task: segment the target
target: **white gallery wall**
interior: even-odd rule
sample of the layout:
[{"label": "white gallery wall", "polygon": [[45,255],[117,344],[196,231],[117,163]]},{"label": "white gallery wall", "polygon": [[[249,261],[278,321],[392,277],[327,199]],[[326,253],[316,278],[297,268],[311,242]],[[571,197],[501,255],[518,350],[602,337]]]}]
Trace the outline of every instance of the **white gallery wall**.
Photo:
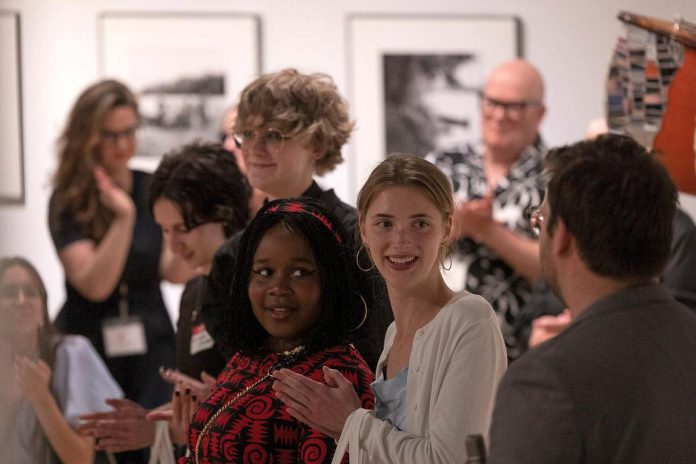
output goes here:
[{"label": "white gallery wall", "polygon": [[[0,255],[23,255],[35,263],[46,280],[52,315],[57,312],[64,299],[63,274],[50,239],[46,222],[47,203],[50,192],[50,177],[56,166],[55,143],[70,107],[82,89],[100,77],[98,67],[98,20],[103,12],[241,13],[258,15],[260,24],[262,73],[293,66],[305,72],[325,72],[332,76],[343,93],[350,98],[347,21],[350,15],[515,15],[521,19],[523,55],[539,67],[547,82],[546,102],[548,110],[541,132],[549,145],[573,142],[583,137],[588,121],[603,115],[604,81],[613,45],[622,28],[615,15],[622,10],[668,19],[677,12],[692,22],[696,21],[696,0],[587,0],[583,2],[564,0],[342,0],[0,0],[0,11],[19,12],[21,24],[21,56],[25,199],[24,205],[0,206]],[[351,164],[346,162],[330,175],[317,180],[323,185],[333,187],[341,197],[353,204],[356,188],[351,182]],[[682,203],[696,218],[696,197],[682,195]],[[236,56],[233,42],[218,59],[233,62]],[[170,311],[176,312],[177,290],[169,290]],[[345,153],[346,158],[358,156],[350,145]]]}]

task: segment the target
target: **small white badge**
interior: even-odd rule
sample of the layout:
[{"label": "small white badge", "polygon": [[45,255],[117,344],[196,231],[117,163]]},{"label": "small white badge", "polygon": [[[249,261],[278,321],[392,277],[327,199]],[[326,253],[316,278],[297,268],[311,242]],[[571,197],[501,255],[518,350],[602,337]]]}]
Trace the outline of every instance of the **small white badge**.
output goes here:
[{"label": "small white badge", "polygon": [[205,324],[202,323],[192,326],[191,335],[190,354],[193,355],[211,348],[214,346],[214,341],[206,329]]},{"label": "small white badge", "polygon": [[105,350],[107,357],[116,357],[137,355],[141,355],[147,353],[147,346],[144,326],[140,318],[133,316],[126,318],[114,318],[106,320],[102,323],[102,332]]}]

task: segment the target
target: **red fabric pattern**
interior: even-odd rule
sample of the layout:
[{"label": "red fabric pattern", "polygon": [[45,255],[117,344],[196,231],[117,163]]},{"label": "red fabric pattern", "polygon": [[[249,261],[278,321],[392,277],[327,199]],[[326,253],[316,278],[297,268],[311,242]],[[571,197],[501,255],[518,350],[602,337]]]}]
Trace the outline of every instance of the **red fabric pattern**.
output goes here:
[{"label": "red fabric pattern", "polygon": [[[258,385],[218,415],[202,439],[198,452],[199,463],[212,464],[225,463],[282,464],[305,463],[310,464],[331,462],[335,448],[334,440],[292,418],[281,401],[277,399],[271,387],[273,380],[269,379]],[[244,356],[237,353],[232,358],[220,375],[212,393],[195,414],[189,429],[189,446],[192,451],[191,457],[183,463],[192,463],[199,435],[210,418],[230,399],[265,375],[281,359],[275,353],[261,358]],[[322,366],[328,366],[341,372],[354,386],[364,408],[373,409],[374,399],[369,385],[374,381],[374,376],[356,349],[348,345],[339,345],[312,354],[306,357],[300,356],[298,362],[287,367],[319,382],[323,382]]]}]

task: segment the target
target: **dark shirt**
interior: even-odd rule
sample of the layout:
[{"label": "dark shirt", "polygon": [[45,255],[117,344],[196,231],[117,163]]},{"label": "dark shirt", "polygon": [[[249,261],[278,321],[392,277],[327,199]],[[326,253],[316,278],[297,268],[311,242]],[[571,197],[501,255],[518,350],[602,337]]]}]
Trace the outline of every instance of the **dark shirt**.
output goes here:
[{"label": "dark shirt", "polygon": [[673,236],[670,257],[662,279],[664,285],[676,299],[692,310],[696,312],[696,226],[692,220],[682,209],[678,207],[673,224]]},{"label": "dark shirt", "polygon": [[[143,322],[148,351],[145,355],[108,358],[105,353],[101,329],[102,321],[119,316],[119,285],[105,301],[94,302],[87,299],[65,279],[67,299],[54,324],[62,331],[69,334],[79,334],[87,337],[104,359],[107,366],[124,391],[127,398],[138,402],[145,407],[155,407],[169,400],[171,396],[171,386],[161,379],[157,371],[159,366],[174,367],[174,331],[161,294],[159,267],[162,244],[162,232],[150,214],[148,202],[150,175],[140,171],[133,171],[133,183],[131,195],[137,211],[132,240],[121,281],[127,284],[128,311],[130,316],[138,316]],[[56,195],[54,191],[49,206],[49,226],[55,247],[58,252],[77,240],[87,239],[81,231],[74,214],[69,211],[58,214],[56,210]]]},{"label": "dark shirt", "polygon": [[199,340],[206,340],[207,329],[201,315],[201,293],[207,284],[204,276],[198,276],[188,281],[182,294],[180,303],[179,318],[177,323],[176,346],[176,369],[193,378],[199,379],[202,371],[216,378],[225,366],[226,360],[216,343],[207,348],[206,345],[192,344],[193,331]]}]

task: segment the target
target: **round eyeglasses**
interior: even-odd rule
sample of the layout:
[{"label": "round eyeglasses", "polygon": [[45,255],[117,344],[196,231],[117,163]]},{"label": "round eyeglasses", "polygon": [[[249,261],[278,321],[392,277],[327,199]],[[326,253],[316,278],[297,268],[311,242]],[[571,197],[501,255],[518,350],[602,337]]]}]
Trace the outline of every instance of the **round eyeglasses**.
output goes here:
[{"label": "round eyeglasses", "polygon": [[243,131],[239,134],[235,134],[235,140],[243,150],[249,150],[259,141],[262,143],[266,151],[274,154],[280,152],[284,146],[284,142],[290,138],[285,136],[282,132],[274,128],[266,128],[268,129],[258,131],[248,130]]},{"label": "round eyeglasses", "polygon": [[541,104],[536,101],[527,101],[523,100],[517,101],[504,101],[493,98],[481,93],[480,96],[483,113],[486,115],[492,115],[499,107],[502,111],[504,116],[513,120],[519,120],[527,108],[538,106]]}]

